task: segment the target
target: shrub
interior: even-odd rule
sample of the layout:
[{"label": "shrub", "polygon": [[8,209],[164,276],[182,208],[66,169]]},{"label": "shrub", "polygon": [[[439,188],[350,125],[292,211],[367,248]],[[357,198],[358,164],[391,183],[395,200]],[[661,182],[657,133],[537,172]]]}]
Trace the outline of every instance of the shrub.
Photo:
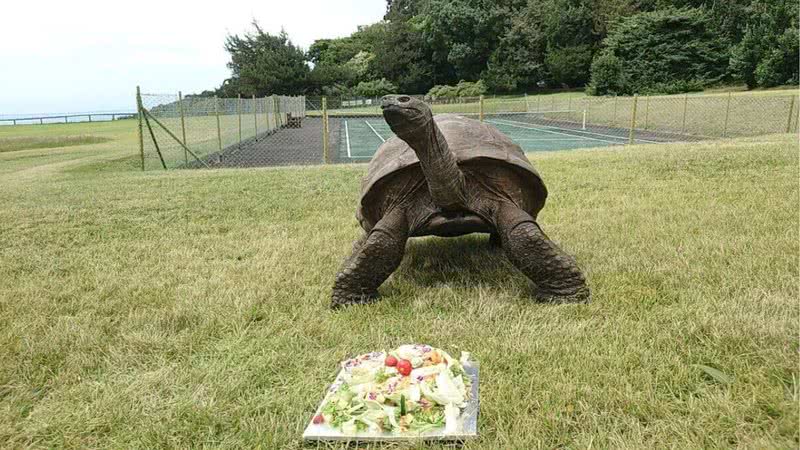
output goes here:
[{"label": "shrub", "polygon": [[397,92],[398,90],[397,86],[384,78],[379,80],[365,81],[360,82],[355,88],[354,91],[357,96],[366,97],[378,97]]},{"label": "shrub", "polygon": [[444,85],[435,85],[429,90],[426,96],[434,99],[441,98],[476,97],[484,94],[488,91],[486,85],[482,80],[475,82],[467,82],[462,80],[456,86]]},{"label": "shrub", "polygon": [[487,90],[485,83],[481,80],[474,82],[467,82],[462,80],[456,85],[457,95],[459,97],[476,97],[485,94]]},{"label": "shrub", "polygon": [[592,63],[591,68],[591,81],[587,88],[588,95],[603,95],[626,94],[622,61],[610,51],[605,51],[596,57]]}]

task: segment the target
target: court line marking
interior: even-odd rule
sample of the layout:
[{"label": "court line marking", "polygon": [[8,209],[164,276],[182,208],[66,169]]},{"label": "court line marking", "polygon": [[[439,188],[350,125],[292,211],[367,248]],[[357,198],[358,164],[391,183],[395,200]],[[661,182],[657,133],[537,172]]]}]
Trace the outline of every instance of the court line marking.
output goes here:
[{"label": "court line marking", "polygon": [[346,119],[344,122],[345,127],[346,141],[347,154],[348,158],[352,158],[351,151],[350,141],[348,125],[348,121]]},{"label": "court line marking", "polygon": [[511,137],[512,140],[521,141],[582,141],[587,139],[585,137],[567,138],[517,138]]},{"label": "court line marking", "polygon": [[375,129],[369,122],[365,120],[364,123],[377,135],[382,142],[385,142],[385,140]]},{"label": "court line marking", "polygon": [[[568,130],[577,133],[584,133],[596,136],[608,137],[614,139],[627,140],[630,138],[626,137],[622,137],[593,132],[589,131],[579,130]],[[634,137],[634,141],[638,141],[648,143],[664,143],[662,142],[649,140]],[[539,125],[544,128],[563,129],[555,126]],[[521,122],[512,121],[506,119],[505,121],[515,123],[523,123]],[[505,119],[495,119],[498,120],[503,120]],[[545,129],[541,131],[546,131]]]},{"label": "court line marking", "polygon": [[[526,126],[519,125],[513,122],[511,123],[505,123],[501,121],[495,120],[491,120],[487,122],[493,123],[499,125],[503,125],[521,128],[523,129],[532,130],[549,133],[560,135],[569,136],[575,139],[576,135],[538,128]],[[601,139],[584,136],[576,136],[589,140],[593,140],[608,143],[615,145],[623,145],[623,143]]]},{"label": "court line marking", "polygon": [[373,129],[378,131],[380,133],[386,132],[388,133],[392,133],[391,128],[384,122],[380,122],[382,123],[371,124]]},{"label": "court line marking", "polygon": [[[535,125],[534,129],[539,130],[541,126],[541,131],[548,132],[547,129],[560,130],[567,130],[571,132],[578,133],[587,134],[591,136],[595,136],[606,137],[626,141],[630,138],[626,136],[617,136],[604,134],[591,131],[566,129],[561,127],[544,125]],[[487,119],[488,123],[494,120],[529,126],[533,124],[507,119]],[[390,128],[384,123],[381,123],[373,125],[374,131],[377,130],[391,132]],[[664,143],[669,141],[657,141],[635,137],[633,141],[647,143]],[[547,111],[541,113],[560,113],[579,112],[576,110],[565,110],[561,111]],[[570,134],[566,133],[566,135],[574,136],[577,139],[590,139],[590,136],[583,136],[579,134]],[[524,115],[527,113],[521,112],[506,114],[510,115],[516,114],[520,115]],[[545,140],[543,139],[532,139],[535,140]],[[621,143],[625,144],[626,142]]]}]

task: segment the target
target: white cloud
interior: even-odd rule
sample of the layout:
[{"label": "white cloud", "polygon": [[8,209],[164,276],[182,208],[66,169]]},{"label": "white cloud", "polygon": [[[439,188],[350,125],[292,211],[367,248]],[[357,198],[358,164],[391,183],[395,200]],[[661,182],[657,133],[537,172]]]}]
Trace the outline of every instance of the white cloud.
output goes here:
[{"label": "white cloud", "polygon": [[385,0],[330,1],[322,0],[284,0],[195,2],[160,0],[138,0],[134,2],[114,2],[91,0],[60,1],[45,0],[36,2],[5,2],[0,17],[0,114],[121,109],[131,110],[136,85],[149,92],[196,92],[216,86],[230,74],[227,68],[228,56],[222,47],[227,33],[242,33],[248,30],[253,19],[257,19],[264,30],[273,33],[285,29],[294,43],[306,49],[315,39],[347,36],[358,26],[380,20],[385,10]]}]

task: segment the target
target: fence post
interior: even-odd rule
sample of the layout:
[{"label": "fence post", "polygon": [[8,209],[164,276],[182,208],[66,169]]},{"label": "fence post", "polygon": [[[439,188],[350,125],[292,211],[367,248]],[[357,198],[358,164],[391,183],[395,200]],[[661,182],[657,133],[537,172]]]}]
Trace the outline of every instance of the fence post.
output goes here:
[{"label": "fence post", "polygon": [[615,93],[613,107],[612,127],[616,127],[617,111],[617,103],[618,95],[616,94]]},{"label": "fence post", "polygon": [[[183,102],[182,92],[180,91],[178,92],[179,100],[179,107],[181,122],[181,126],[182,138],[184,146],[187,146],[186,132],[185,125],[185,112]],[[185,159],[185,163],[188,163],[188,152],[184,148]]]},{"label": "fence post", "polygon": [[264,101],[265,106],[265,110],[268,110],[269,112],[267,116],[267,125],[271,134],[274,131],[276,127],[275,125],[276,121],[274,109],[274,101],[272,100],[272,96],[265,96]]},{"label": "fence post", "polygon": [[528,97],[526,92],[524,95],[524,96],[526,108],[526,112],[528,112],[530,111],[528,101]]},{"label": "fence post", "polygon": [[[218,150],[221,152],[222,150],[222,146],[221,129],[219,111],[219,100],[218,95],[214,97],[215,112],[217,129],[218,145]],[[221,153],[219,158],[221,159]]]},{"label": "fence post", "polygon": [[724,126],[722,136],[723,138],[726,137],[729,120],[730,107],[731,103],[732,92],[729,92],[728,97],[727,95],[726,111],[724,121]]},{"label": "fence post", "polygon": [[275,117],[275,121],[276,129],[279,128],[282,124],[282,120],[279,119],[279,109],[280,111],[278,97],[279,96],[273,95],[273,112]]},{"label": "fence post", "polygon": [[688,105],[688,99],[689,97],[687,93],[684,98],[684,103],[683,116],[682,123],[681,134],[685,134],[686,121]]},{"label": "fence post", "polygon": [[270,114],[269,109],[270,111],[269,105],[267,99],[269,98],[266,96],[262,99],[261,99],[263,106],[265,117],[266,131],[267,135],[271,134]]},{"label": "fence post", "polygon": [[795,100],[795,95],[792,95],[791,97],[789,109],[788,120],[787,119],[786,133],[790,133],[791,131],[791,127],[793,116]]},{"label": "fence post", "polygon": [[571,107],[572,97],[568,97],[568,105],[567,110],[570,111],[571,111]]},{"label": "fence post", "polygon": [[650,98],[648,94],[646,97],[646,106],[645,117],[644,130],[648,130],[649,120],[649,110]]},{"label": "fence post", "polygon": [[537,112],[539,112],[541,108],[541,94],[537,94]]},{"label": "fence post", "polygon": [[479,99],[479,121],[482,122],[484,121],[484,96],[480,94]]},{"label": "fence post", "polygon": [[238,94],[237,110],[238,118],[238,126],[239,142],[238,146],[240,150],[241,149],[242,139],[242,99],[241,94]]},{"label": "fence post", "polygon": [[253,94],[252,98],[252,102],[254,121],[254,132],[255,140],[257,143],[258,139],[258,122],[257,118],[258,110],[258,104],[256,98],[257,97]]},{"label": "fence post", "polygon": [[136,100],[137,106],[138,126],[137,128],[138,132],[138,140],[140,152],[141,164],[142,171],[146,170],[145,169],[144,148],[143,143],[143,129],[142,116],[143,114],[142,109],[143,109],[140,90],[140,86],[136,86]]},{"label": "fence post", "polygon": [[322,97],[322,105],[323,145],[323,162],[327,165],[329,162],[329,147],[328,124],[327,101],[327,97]]},{"label": "fence post", "polygon": [[583,110],[582,119],[582,130],[586,130],[587,113],[587,109],[584,108]]},{"label": "fence post", "polygon": [[633,104],[629,134],[629,144],[634,144],[635,131],[634,133],[636,122],[637,111],[638,99],[638,94],[634,94],[633,100]]}]

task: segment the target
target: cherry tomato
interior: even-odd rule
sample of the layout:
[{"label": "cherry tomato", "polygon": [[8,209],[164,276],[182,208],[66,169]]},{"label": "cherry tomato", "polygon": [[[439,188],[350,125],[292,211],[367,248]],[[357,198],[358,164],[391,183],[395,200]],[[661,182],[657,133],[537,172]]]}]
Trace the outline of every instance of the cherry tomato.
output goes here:
[{"label": "cherry tomato", "polygon": [[320,424],[324,422],[324,418],[322,414],[321,414],[314,416],[312,422],[315,424]]},{"label": "cherry tomato", "polygon": [[390,355],[385,358],[385,365],[388,367],[393,367],[397,365],[398,363],[398,359]]},{"label": "cherry tomato", "polygon": [[404,376],[408,376],[411,373],[412,369],[412,365],[410,361],[403,359],[402,359],[397,362],[397,370],[400,374]]}]

